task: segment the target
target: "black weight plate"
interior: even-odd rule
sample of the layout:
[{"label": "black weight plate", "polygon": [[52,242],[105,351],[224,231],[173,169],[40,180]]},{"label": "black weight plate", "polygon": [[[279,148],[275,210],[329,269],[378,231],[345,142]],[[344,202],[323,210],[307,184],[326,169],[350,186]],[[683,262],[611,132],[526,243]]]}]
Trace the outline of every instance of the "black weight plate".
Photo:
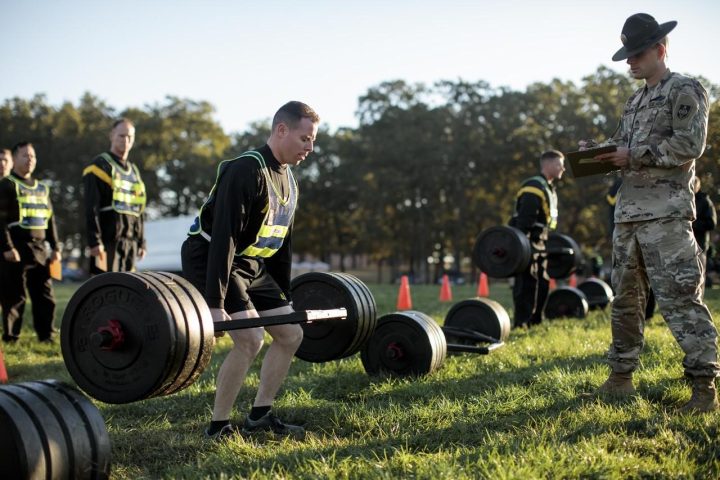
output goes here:
[{"label": "black weight plate", "polygon": [[356,277],[350,274],[344,273],[334,273],[335,276],[344,280],[355,292],[355,296],[359,301],[360,311],[363,321],[358,322],[358,328],[355,339],[352,344],[348,349],[346,357],[352,355],[358,352],[367,341],[373,333],[377,323],[377,312],[375,300],[372,294],[366,285]]},{"label": "black weight plate", "polygon": [[525,270],[529,264],[531,257],[531,246],[528,238],[523,232],[516,228],[508,226],[495,226],[482,231],[477,238],[473,250],[472,256],[474,264],[482,271],[491,277],[500,278],[512,277]]},{"label": "black weight plate", "polygon": [[[506,310],[497,302],[493,300],[478,297],[473,299],[464,300],[453,305],[446,315],[444,325],[474,331],[493,338],[499,341],[504,341],[508,338],[511,328],[511,324],[509,316]],[[448,338],[448,343],[477,343],[458,338],[453,338],[452,341]]]},{"label": "black weight plate", "polygon": [[[172,307],[147,280],[127,273],[111,272],[92,277],[79,288],[68,302],[61,325],[61,347],[66,367],[78,386],[90,396],[106,403],[127,403],[147,398],[152,395],[167,379],[172,366],[176,360],[177,330]],[[101,327],[107,325],[109,320],[117,320],[122,326],[125,338],[122,346],[113,350],[103,350],[91,341],[91,336]]]},{"label": "black weight plate", "polygon": [[[571,237],[558,233],[554,232],[549,235],[546,247],[548,254],[548,274],[550,278],[561,279],[567,278],[578,270],[582,263],[582,254],[579,246]],[[561,254],[553,253],[559,251],[572,251],[572,254],[563,253]]]},{"label": "black weight plate", "polygon": [[374,333],[361,351],[361,359],[366,372],[370,375],[387,375],[399,377],[425,375],[439,369],[446,357],[447,349],[444,335],[441,329],[433,319],[421,312],[409,310],[388,314],[380,317]]},{"label": "black weight plate", "polygon": [[183,311],[180,303],[172,290],[160,280],[154,277],[151,272],[136,273],[132,272],[127,275],[134,275],[149,283],[156,291],[159,297],[163,299],[170,310],[174,321],[175,333],[175,354],[168,365],[167,375],[162,382],[148,397],[154,397],[166,395],[168,391],[175,387],[174,383],[182,373],[188,353],[187,320]]},{"label": "black weight plate", "polygon": [[[78,419],[77,423],[64,415],[73,443],[81,441],[80,446],[74,446],[77,478],[105,479],[109,478],[111,466],[111,441],[105,424],[100,412],[91,401],[76,389],[62,382],[55,380],[46,380],[37,382],[30,382],[28,386],[40,384],[56,392],[66,398],[71,408],[62,411],[68,412],[68,416],[74,411]],[[89,451],[83,447],[84,441],[89,445]]]},{"label": "black weight plate", "polygon": [[[16,385],[35,395],[37,401],[27,403],[37,411],[50,411],[62,430],[62,437],[48,436],[48,444],[66,444],[68,456],[57,460],[62,464],[61,470],[69,475],[56,475],[60,469],[53,468],[53,478],[70,478],[75,479],[108,478],[110,467],[110,446],[109,437],[101,415],[91,402],[69,386],[56,381],[51,380],[22,383]],[[49,434],[53,430],[45,430]]]},{"label": "black weight plate", "polygon": [[210,311],[201,294],[189,281],[178,275],[167,272],[152,272],[158,278],[162,277],[172,282],[185,293],[181,305],[188,320],[187,324],[189,343],[189,351],[186,360],[186,367],[192,368],[182,383],[175,382],[176,388],[167,392],[169,394],[182,390],[192,384],[202,373],[210,361],[214,345],[214,326]]},{"label": "black weight plate", "polygon": [[555,288],[549,295],[545,307],[544,313],[546,318],[550,319],[566,317],[577,318],[583,319],[587,316],[589,308],[588,303],[583,293],[579,289],[571,287],[564,286]]},{"label": "black weight plate", "polygon": [[348,313],[347,318],[342,320],[315,322],[303,324],[304,338],[296,354],[298,358],[313,362],[323,362],[338,359],[354,354],[361,345],[359,339],[367,335],[368,330],[376,320],[374,299],[368,305],[366,296],[372,297],[367,289],[361,289],[362,295],[348,283],[348,276],[342,277],[332,273],[312,272],[295,277],[291,283],[291,294],[294,310],[308,310],[346,308]]},{"label": "black weight plate", "polygon": [[603,309],[613,300],[614,294],[611,287],[605,282],[596,278],[589,278],[579,284],[577,288],[585,294],[590,310]]},{"label": "black weight plate", "polygon": [[28,411],[21,402],[17,401],[15,397],[6,393],[4,387],[0,387],[0,453],[0,472],[7,478],[13,479],[38,478],[46,478],[46,472],[48,468],[46,464],[47,448],[43,443],[43,431],[38,429],[37,422],[32,411]]}]

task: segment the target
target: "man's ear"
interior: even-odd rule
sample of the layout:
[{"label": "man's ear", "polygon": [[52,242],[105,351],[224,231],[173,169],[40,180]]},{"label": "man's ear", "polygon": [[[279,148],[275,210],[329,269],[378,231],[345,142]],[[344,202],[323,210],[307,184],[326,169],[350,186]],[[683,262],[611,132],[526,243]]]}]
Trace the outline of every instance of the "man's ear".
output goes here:
[{"label": "man's ear", "polygon": [[283,122],[281,122],[276,126],[276,130],[275,133],[281,138],[285,136],[286,136],[289,131],[288,125]]}]

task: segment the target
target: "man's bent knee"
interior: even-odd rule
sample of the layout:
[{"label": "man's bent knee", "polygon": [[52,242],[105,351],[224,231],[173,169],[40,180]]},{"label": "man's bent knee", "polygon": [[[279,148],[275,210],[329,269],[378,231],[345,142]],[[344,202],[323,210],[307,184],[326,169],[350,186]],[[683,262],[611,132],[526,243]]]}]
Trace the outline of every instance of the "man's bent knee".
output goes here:
[{"label": "man's bent knee", "polygon": [[230,335],[234,343],[234,347],[254,358],[260,351],[264,343],[264,332],[262,328],[252,328],[250,329],[244,329],[232,331]]}]

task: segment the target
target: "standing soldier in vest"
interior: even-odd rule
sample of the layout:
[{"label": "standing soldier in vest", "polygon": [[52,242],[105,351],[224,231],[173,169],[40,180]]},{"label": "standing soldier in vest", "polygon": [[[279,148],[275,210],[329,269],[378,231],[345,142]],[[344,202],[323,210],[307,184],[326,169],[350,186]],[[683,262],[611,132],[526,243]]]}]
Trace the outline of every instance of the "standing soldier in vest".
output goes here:
[{"label": "standing soldier in vest", "polygon": [[[48,186],[33,177],[36,161],[34,147],[29,142],[21,142],[14,146],[12,152],[14,164],[13,171],[0,181],[0,252],[0,301],[3,313],[3,342],[15,342],[20,336],[27,290],[32,303],[33,325],[39,341],[53,343],[52,337],[55,303],[48,262],[61,260]],[[48,257],[46,242],[50,245],[51,252]]]},{"label": "standing soldier in vest", "polygon": [[553,182],[560,179],[565,170],[563,154],[556,150],[548,150],[541,155],[540,162],[541,175],[529,178],[524,181],[517,195],[515,210],[509,224],[521,230],[530,239],[532,250],[532,259],[527,269],[515,277],[513,288],[514,316],[514,327],[527,327],[541,323],[543,309],[549,293],[549,277],[547,273],[547,255],[545,246],[550,230],[556,229],[558,212],[556,191]]},{"label": "standing soldier in vest", "polygon": [[692,398],[683,407],[684,411],[710,411],[719,408],[714,381],[720,370],[717,357],[716,332],[709,310],[703,302],[704,267],[701,252],[694,238],[691,223],[696,214],[692,188],[696,160],[704,152],[708,122],[708,95],[702,85],[694,79],[670,71],[665,64],[668,45],[667,34],[677,25],[675,21],[660,24],[649,14],[634,14],[625,21],[621,37],[624,46],[612,57],[615,61],[627,59],[632,77],[646,81],[626,102],[621,123],[609,142],[617,144],[617,151],[595,157],[621,168],[623,181],[616,204],[613,243],[613,267],[612,280],[615,292],[611,320],[612,342],[607,353],[611,372],[599,392],[624,396],[636,393],[631,374],[637,369],[644,342],[643,305],[651,286],[666,323],[685,354],[683,361],[685,375],[692,380]]},{"label": "standing soldier in vest", "polygon": [[6,148],[0,148],[0,179],[5,177],[9,175],[12,170],[13,166],[13,162],[12,157],[11,150]]},{"label": "standing soldier in vest", "polygon": [[[289,303],[291,263],[291,232],[298,191],[290,166],[298,165],[313,149],[320,117],[307,105],[293,100],[280,108],[273,118],[271,134],[267,144],[256,150],[246,152],[234,159],[221,162],[217,169],[216,181],[182,247],[183,275],[202,292],[215,321],[288,314],[293,311]],[[294,355],[302,340],[303,332],[300,325],[287,325],[238,330],[229,333],[234,345],[218,372],[212,421],[205,435],[210,438],[224,437],[239,431],[228,420],[249,368],[262,347],[265,329],[273,339],[262,362],[259,385],[252,408],[242,427],[243,434],[266,430],[282,435],[304,436],[304,428],[283,422],[270,411],[274,399],[285,378]]]},{"label": "standing soldier in vest", "polygon": [[90,249],[90,255],[96,260],[91,267],[91,273],[101,273],[98,269],[93,267],[99,259],[104,257],[107,271],[134,271],[136,258],[140,260],[145,256],[144,223],[143,213],[146,205],[146,191],[137,166],[128,160],[135,136],[135,127],[130,120],[122,118],[113,123],[110,135],[110,150],[99,155],[93,161],[83,172],[87,242]]}]

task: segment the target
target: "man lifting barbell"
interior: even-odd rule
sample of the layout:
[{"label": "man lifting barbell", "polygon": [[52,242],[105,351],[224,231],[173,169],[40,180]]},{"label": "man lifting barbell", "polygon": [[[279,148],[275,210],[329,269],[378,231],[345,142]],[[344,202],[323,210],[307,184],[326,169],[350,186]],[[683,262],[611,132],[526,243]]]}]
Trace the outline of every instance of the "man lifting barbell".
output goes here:
[{"label": "man lifting barbell", "polygon": [[[289,102],[278,110],[273,119],[271,135],[266,145],[254,151],[249,151],[234,159],[223,161],[218,167],[216,183],[201,210],[182,248],[183,275],[203,293],[215,322],[292,313],[289,298],[291,255],[290,233],[298,194],[297,184],[288,166],[300,164],[313,149],[320,117],[308,106],[300,102]],[[301,326],[291,324],[239,330],[230,333],[234,345],[218,372],[214,407],[211,424],[206,431],[207,437],[218,438],[235,433],[237,429],[229,423],[230,414],[250,366],[262,347],[265,329],[274,338],[264,358],[260,373],[260,382],[253,406],[242,427],[244,433],[266,430],[298,437],[304,434],[304,428],[283,422],[270,412],[273,401],[286,376],[293,357],[303,338]]]}]

